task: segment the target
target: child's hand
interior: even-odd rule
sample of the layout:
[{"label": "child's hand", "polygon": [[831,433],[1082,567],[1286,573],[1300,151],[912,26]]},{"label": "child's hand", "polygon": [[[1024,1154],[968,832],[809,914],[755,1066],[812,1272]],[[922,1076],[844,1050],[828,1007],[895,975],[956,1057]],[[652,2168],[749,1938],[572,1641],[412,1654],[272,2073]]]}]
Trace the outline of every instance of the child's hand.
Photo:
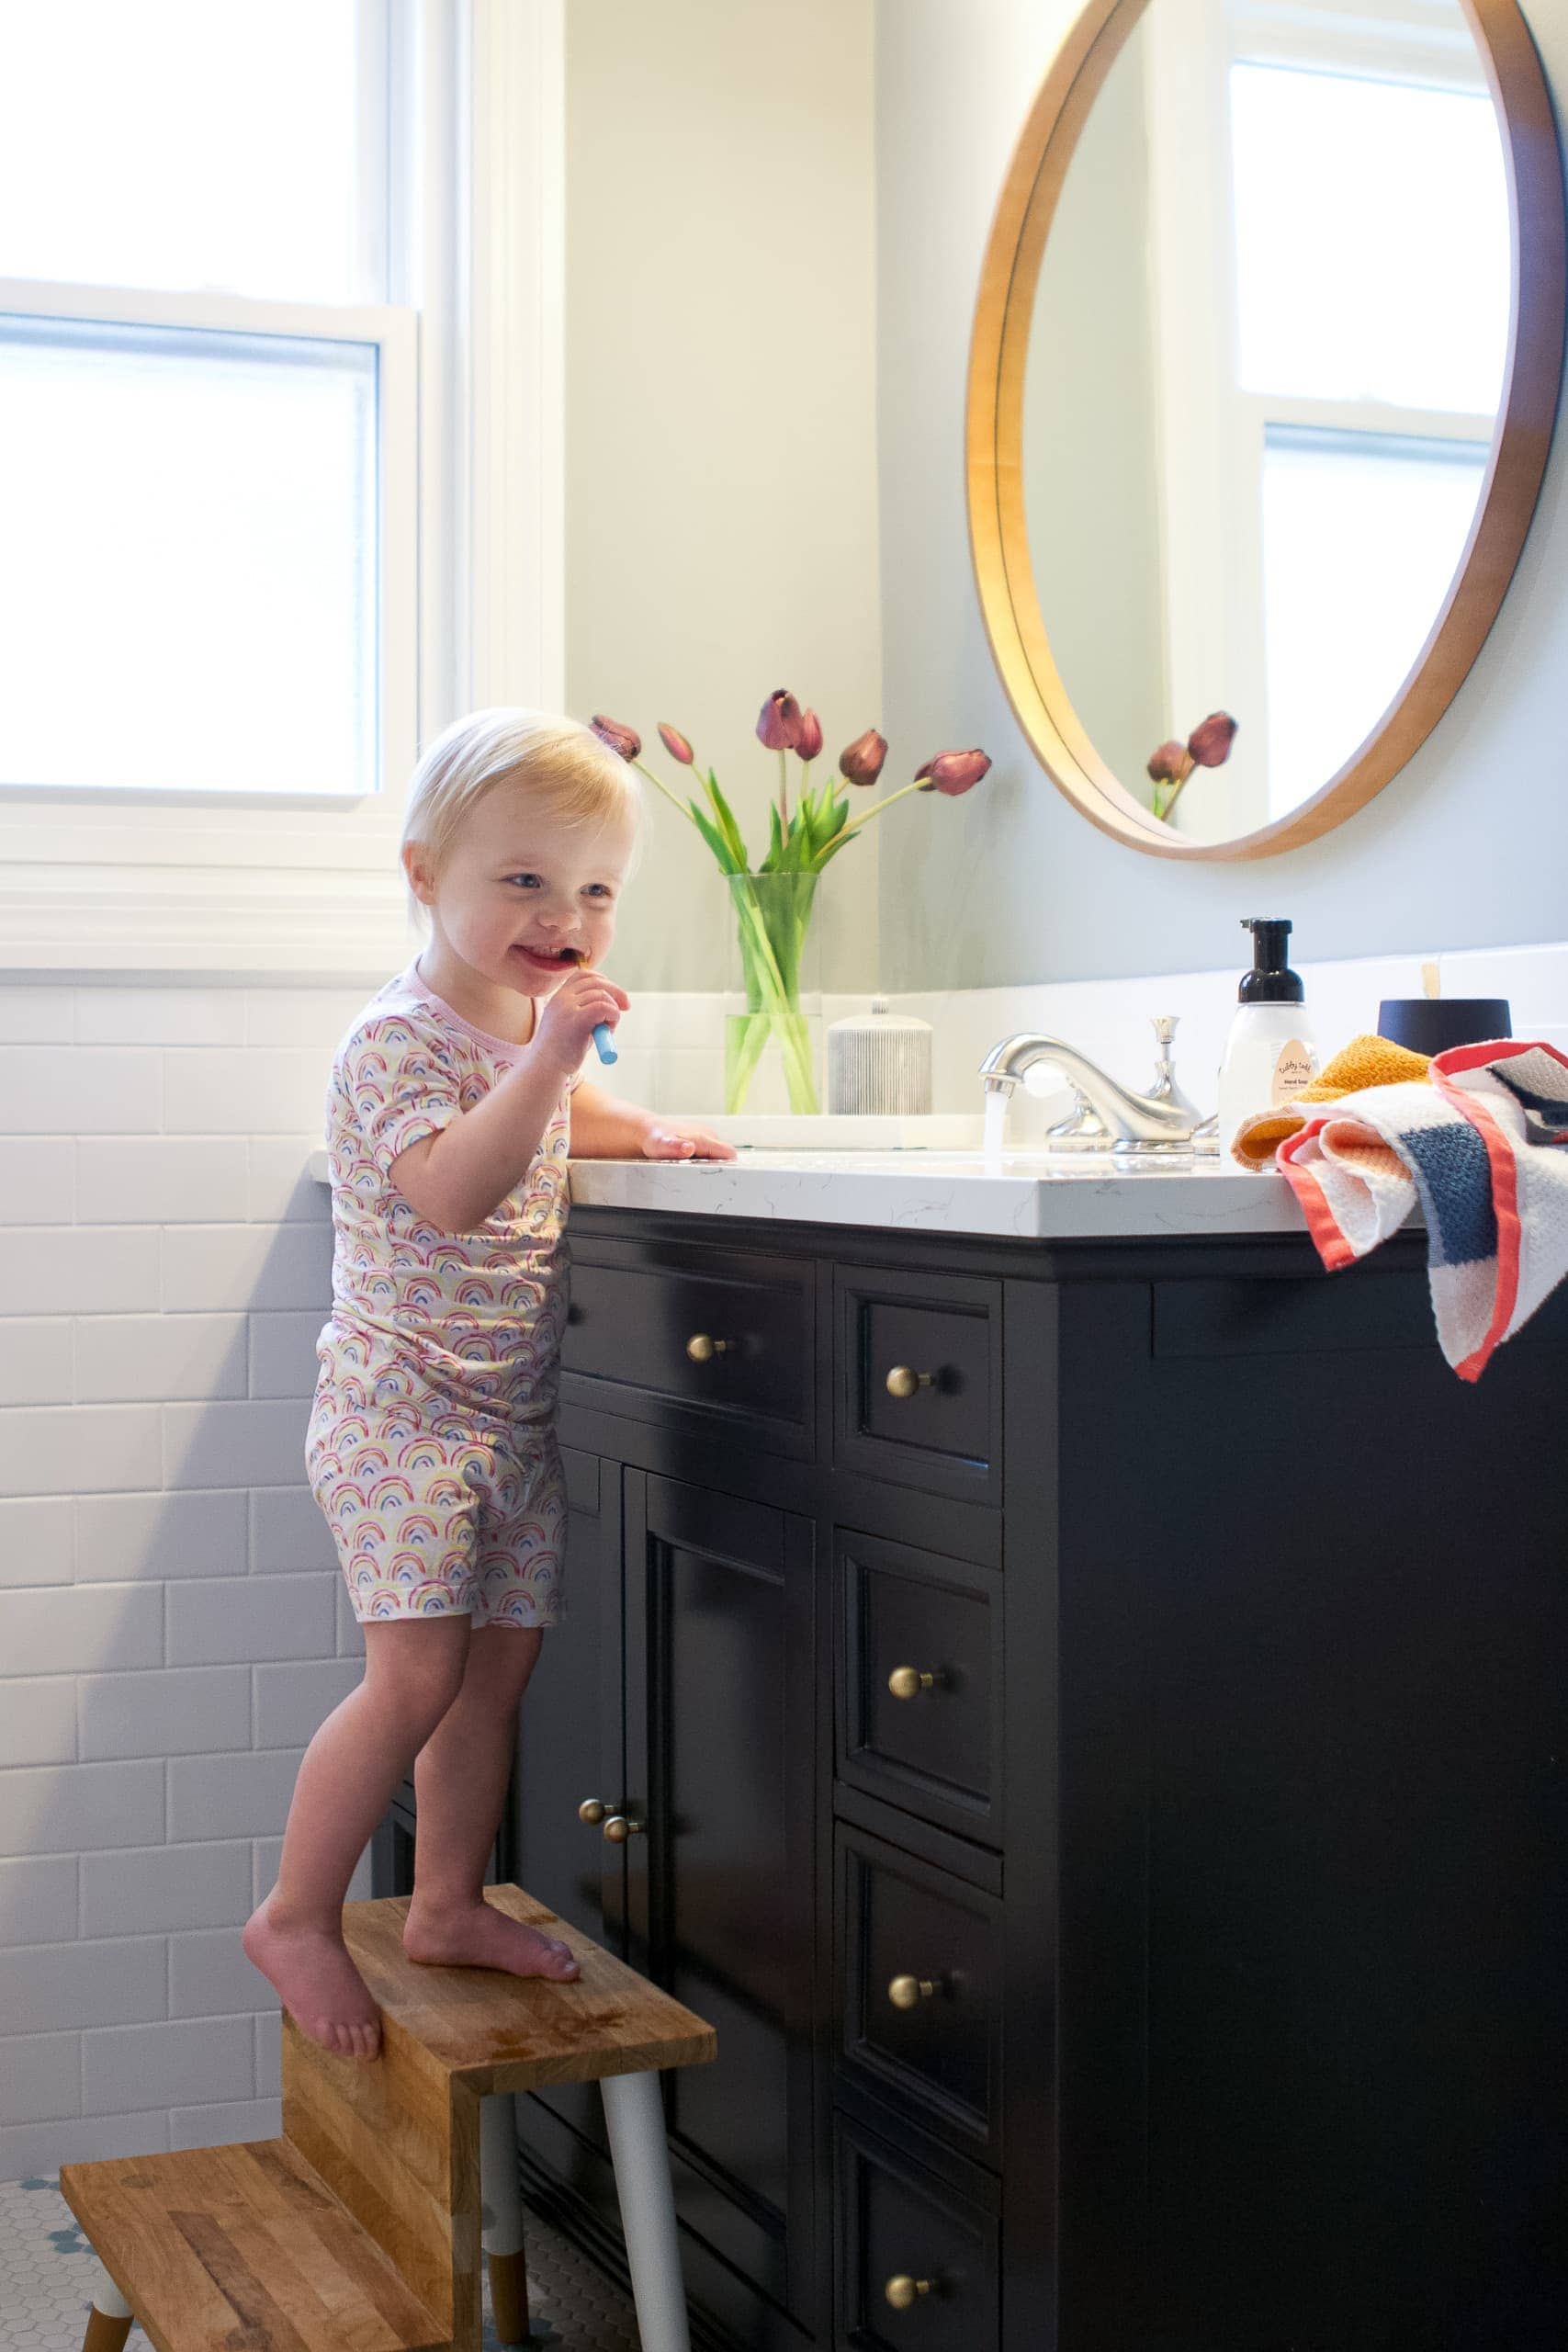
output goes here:
[{"label": "child's hand", "polygon": [[660,1119],[645,1132],[642,1143],[643,1156],[652,1159],[732,1159],[737,1157],[735,1147],[698,1125],[684,1122]]},{"label": "child's hand", "polygon": [[626,994],[596,970],[581,968],[572,971],[542,1007],[531,1049],[558,1065],[566,1076],[581,1068],[598,1023],[606,1023],[613,1030],[630,1001]]}]

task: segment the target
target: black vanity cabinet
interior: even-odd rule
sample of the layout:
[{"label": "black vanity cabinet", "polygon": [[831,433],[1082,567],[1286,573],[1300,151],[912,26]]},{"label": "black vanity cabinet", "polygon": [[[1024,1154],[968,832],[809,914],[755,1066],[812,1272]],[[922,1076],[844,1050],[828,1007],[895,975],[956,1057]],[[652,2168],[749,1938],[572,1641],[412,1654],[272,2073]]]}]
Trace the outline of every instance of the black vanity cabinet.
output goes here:
[{"label": "black vanity cabinet", "polygon": [[[1303,1238],[1045,1245],[577,1207],[562,1415],[573,1506],[568,1609],[527,1697],[502,1871],[604,1939],[716,2025],[717,2062],[665,2085],[694,2332],[710,2346],[890,2352],[1515,2352],[1568,2343],[1568,1517],[1562,1501],[1568,1301],[1553,1300],[1472,1387],[1447,1370],[1433,1340],[1422,1244],[1401,1238],[1351,1273],[1325,1277]],[[618,2259],[614,2193],[592,2098],[561,2092],[518,2103],[528,2195],[606,2264]]]}]

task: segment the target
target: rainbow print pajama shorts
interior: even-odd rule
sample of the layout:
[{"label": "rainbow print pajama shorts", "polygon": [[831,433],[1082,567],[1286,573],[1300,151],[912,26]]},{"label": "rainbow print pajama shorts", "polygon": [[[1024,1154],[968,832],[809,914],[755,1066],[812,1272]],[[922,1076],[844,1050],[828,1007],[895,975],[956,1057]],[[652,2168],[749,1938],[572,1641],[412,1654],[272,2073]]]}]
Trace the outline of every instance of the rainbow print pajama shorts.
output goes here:
[{"label": "rainbow print pajama shorts", "polygon": [[431,1400],[400,1400],[356,1409],[324,1378],[317,1392],[307,1437],[306,1460],[311,1490],[329,1523],[358,1623],[467,1613],[474,1623],[547,1628],[559,1623],[566,1522],[565,1484],[551,1423],[494,1423]]}]

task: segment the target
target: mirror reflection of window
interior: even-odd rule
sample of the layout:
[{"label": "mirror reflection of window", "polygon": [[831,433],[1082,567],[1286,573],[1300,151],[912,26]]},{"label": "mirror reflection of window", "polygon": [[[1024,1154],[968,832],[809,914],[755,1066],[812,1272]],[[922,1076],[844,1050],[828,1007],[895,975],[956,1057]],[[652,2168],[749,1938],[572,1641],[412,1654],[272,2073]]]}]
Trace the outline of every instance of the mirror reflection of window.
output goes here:
[{"label": "mirror reflection of window", "polygon": [[1243,390],[1484,415],[1488,423],[1500,400],[1509,319],[1509,276],[1496,262],[1508,249],[1507,199],[1502,148],[1490,95],[1238,60],[1228,76],[1234,226],[1237,261],[1238,376]]},{"label": "mirror reflection of window", "polygon": [[[1282,815],[1328,779],[1370,731],[1422,648],[1461,557],[1479,500],[1506,363],[1509,320],[1508,216],[1503,157],[1492,103],[1486,92],[1300,65],[1236,61],[1228,76],[1239,386],[1264,403],[1261,516],[1269,816]],[[1271,415],[1269,395],[1287,396],[1287,414]]]},{"label": "mirror reflection of window", "polygon": [[1263,597],[1270,815],[1283,814],[1320,787],[1367,734],[1389,701],[1393,685],[1416,662],[1463,553],[1484,475],[1489,443],[1280,425],[1266,430],[1262,497]]}]

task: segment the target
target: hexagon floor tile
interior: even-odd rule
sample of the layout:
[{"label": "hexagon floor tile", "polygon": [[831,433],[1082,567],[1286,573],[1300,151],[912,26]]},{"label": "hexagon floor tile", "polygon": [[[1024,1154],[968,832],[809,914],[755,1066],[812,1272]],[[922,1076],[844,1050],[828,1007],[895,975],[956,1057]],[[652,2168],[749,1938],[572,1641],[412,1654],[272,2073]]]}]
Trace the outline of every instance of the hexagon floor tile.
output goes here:
[{"label": "hexagon floor tile", "polygon": [[[61,2193],[57,2176],[35,2176],[0,2185],[0,2352],[81,2352],[93,2281],[93,2256]],[[637,2337],[632,2306],[615,2287],[536,2216],[525,2212],[532,2324],[530,2344],[547,2345],[553,2352],[637,2352]],[[498,2352],[486,2285],[483,2352]],[[133,2324],[125,2352],[150,2352],[144,2335]]]}]

